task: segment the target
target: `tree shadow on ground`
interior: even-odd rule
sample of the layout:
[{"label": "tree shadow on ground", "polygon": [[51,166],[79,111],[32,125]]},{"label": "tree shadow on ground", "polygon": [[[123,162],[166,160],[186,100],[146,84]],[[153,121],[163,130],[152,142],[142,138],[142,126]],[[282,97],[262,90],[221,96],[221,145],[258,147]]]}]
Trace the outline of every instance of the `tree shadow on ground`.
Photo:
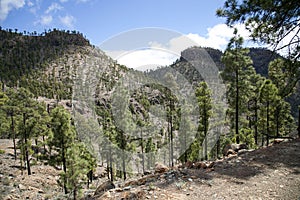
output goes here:
[{"label": "tree shadow on ground", "polygon": [[285,167],[291,169],[292,173],[300,173],[300,139],[295,139],[295,140],[284,142],[267,147],[261,148],[254,151],[248,152],[239,156],[230,157],[221,162],[217,162],[215,166],[215,173],[241,179],[248,179],[256,175],[263,173],[265,169],[276,169],[279,167]]}]

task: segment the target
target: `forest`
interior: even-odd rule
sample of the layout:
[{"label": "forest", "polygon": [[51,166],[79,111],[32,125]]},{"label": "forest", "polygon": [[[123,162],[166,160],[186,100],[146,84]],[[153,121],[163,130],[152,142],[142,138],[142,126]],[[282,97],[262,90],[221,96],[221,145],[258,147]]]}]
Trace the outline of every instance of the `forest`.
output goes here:
[{"label": "forest", "polygon": [[[265,1],[272,4],[257,3],[254,8],[251,1],[244,1],[237,7],[237,1],[227,0],[222,9],[217,10],[217,15],[226,18],[228,26],[243,21],[251,28],[253,40],[274,45],[274,51],[263,48],[245,48],[243,39],[236,29],[225,51],[204,47],[191,47],[183,51],[180,58],[171,65],[144,72],[140,72],[119,64],[93,45],[79,32],[53,29],[40,33],[20,32],[16,29],[0,30],[0,138],[13,140],[14,160],[18,162],[24,176],[32,175],[31,167],[39,162],[58,168],[61,166],[58,183],[66,195],[72,193],[74,200],[82,196],[82,190],[94,180],[94,173],[99,165],[106,167],[105,179],[113,182],[126,179],[153,171],[157,162],[172,167],[181,163],[217,160],[225,156],[223,151],[226,146],[232,144],[244,144],[250,149],[259,149],[270,145],[277,139],[287,139],[292,140],[300,136],[300,116],[299,7],[284,1]],[[220,71],[218,76],[225,86],[224,95],[220,97],[227,106],[215,101],[217,91],[191,63],[201,63],[203,49]],[[285,47],[278,46],[283,37],[296,33]],[[165,84],[147,83],[145,76],[160,80],[166,80]],[[181,100],[180,95],[192,90],[189,100]],[[287,55],[281,55],[277,52],[286,47],[290,50]]]}]

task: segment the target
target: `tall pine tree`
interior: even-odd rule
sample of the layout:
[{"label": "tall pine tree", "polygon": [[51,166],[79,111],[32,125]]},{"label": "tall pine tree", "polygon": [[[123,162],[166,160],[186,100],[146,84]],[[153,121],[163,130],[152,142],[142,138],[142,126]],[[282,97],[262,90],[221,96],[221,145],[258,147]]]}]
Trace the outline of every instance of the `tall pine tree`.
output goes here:
[{"label": "tall pine tree", "polygon": [[222,57],[222,61],[225,65],[224,71],[222,73],[222,77],[225,82],[227,86],[227,90],[228,108],[227,114],[230,120],[230,127],[233,134],[234,132],[234,140],[236,143],[240,143],[239,133],[240,129],[247,128],[247,118],[246,120],[247,112],[247,105],[249,98],[250,83],[249,80],[250,76],[255,73],[255,71],[252,65],[252,59],[248,56],[249,50],[242,47],[243,42],[243,38],[238,35],[236,28],[234,31],[234,37],[230,41],[224,54]]}]

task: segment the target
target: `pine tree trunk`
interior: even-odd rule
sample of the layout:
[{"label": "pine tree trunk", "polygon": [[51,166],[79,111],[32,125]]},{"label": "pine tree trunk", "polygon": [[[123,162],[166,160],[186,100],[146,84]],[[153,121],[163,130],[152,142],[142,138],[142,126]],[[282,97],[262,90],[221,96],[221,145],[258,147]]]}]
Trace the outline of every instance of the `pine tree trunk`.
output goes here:
[{"label": "pine tree trunk", "polygon": [[258,145],[258,107],[257,103],[258,103],[256,99],[255,101],[255,134],[254,138],[255,140],[255,144]]},{"label": "pine tree trunk", "polygon": [[46,154],[46,147],[45,140],[45,136],[44,135],[42,136],[43,144],[44,154]]},{"label": "pine tree trunk", "polygon": [[172,115],[171,117],[171,124],[170,122],[171,128],[170,126],[171,130],[170,134],[171,140],[171,153],[170,157],[171,161],[171,166],[174,167],[173,154],[173,150],[174,152],[173,147],[173,132],[172,119]]},{"label": "pine tree trunk", "polygon": [[207,126],[208,122],[207,124],[207,112],[205,104],[204,105],[203,111],[204,117],[203,115],[204,119],[204,143],[205,141],[204,145],[205,145],[204,151],[205,155],[204,159],[206,160],[208,159],[208,155],[206,154],[208,154],[207,149],[207,137],[206,139],[208,127]]},{"label": "pine tree trunk", "polygon": [[77,198],[77,189],[76,185],[74,185],[73,196],[73,200],[76,200]]},{"label": "pine tree trunk", "polygon": [[109,148],[109,158],[110,162],[109,160],[110,165],[109,169],[110,167],[110,178],[112,183],[114,180],[113,172],[112,165],[112,158],[111,145]]},{"label": "pine tree trunk", "polygon": [[240,141],[239,140],[238,130],[239,130],[238,120],[239,112],[239,90],[238,81],[239,83],[238,79],[239,77],[238,68],[236,71],[236,94],[235,109],[235,130],[236,138],[236,142],[238,145]]},{"label": "pine tree trunk", "polygon": [[13,135],[13,139],[14,153],[14,159],[16,160],[17,159],[16,146],[16,138],[14,126],[14,121],[13,114],[11,114],[11,130]]},{"label": "pine tree trunk", "polygon": [[143,175],[145,172],[145,164],[144,151],[143,140],[143,136],[142,127],[141,130],[141,145],[142,159],[142,167]]},{"label": "pine tree trunk", "polygon": [[187,160],[187,134],[185,131],[184,136],[184,151],[185,149],[184,156],[184,161],[186,164]]},{"label": "pine tree trunk", "polygon": [[298,120],[298,136],[300,139],[300,107],[299,105],[299,109]]},{"label": "pine tree trunk", "polygon": [[174,108],[173,101],[171,101],[170,104],[170,139],[171,144],[170,149],[171,147],[170,152],[171,166],[174,167],[173,154],[174,154],[173,150],[174,152],[173,143],[173,114],[172,116]]},{"label": "pine tree trunk", "polygon": [[126,172],[125,157],[125,151],[126,150],[122,149],[122,162],[123,176],[124,181],[125,181],[127,177],[126,176]]},{"label": "pine tree trunk", "polygon": [[279,115],[280,111],[278,107],[276,109],[276,137],[279,137]]},{"label": "pine tree trunk", "polygon": [[171,138],[170,134],[171,136],[170,131],[170,116],[168,119],[168,125],[167,123],[168,131],[168,143],[169,153],[168,151],[169,155],[169,159],[168,157],[169,162],[168,166],[171,166]]},{"label": "pine tree trunk", "polygon": [[267,141],[267,146],[269,146],[269,100],[267,103],[267,139],[266,137]]},{"label": "pine tree trunk", "polygon": [[87,185],[88,190],[91,182],[92,184],[93,176],[93,170],[90,170],[87,174],[88,179],[87,184]]},{"label": "pine tree trunk", "polygon": [[[62,145],[61,143],[62,151],[62,156],[63,170],[66,175],[66,173],[67,168],[66,165],[65,150],[64,145],[64,141],[62,138]],[[67,181],[66,176],[64,176],[64,180],[63,181],[65,194],[69,193],[68,192],[67,187]]]},{"label": "pine tree trunk", "polygon": [[219,158],[220,150],[220,138],[218,138],[217,142],[217,146],[216,150],[217,148],[216,153],[216,158],[218,159]]},{"label": "pine tree trunk", "polygon": [[27,144],[27,132],[25,127],[26,123],[26,113],[23,113],[23,117],[24,133],[24,138],[25,146],[24,144],[25,148],[25,158],[27,167],[28,175],[31,175],[31,171],[29,158],[29,154]]},{"label": "pine tree trunk", "polygon": [[109,154],[110,153],[106,152],[106,164],[107,168],[106,166],[107,170],[107,177],[109,181],[110,179],[110,164],[109,160],[110,162],[109,158]]}]

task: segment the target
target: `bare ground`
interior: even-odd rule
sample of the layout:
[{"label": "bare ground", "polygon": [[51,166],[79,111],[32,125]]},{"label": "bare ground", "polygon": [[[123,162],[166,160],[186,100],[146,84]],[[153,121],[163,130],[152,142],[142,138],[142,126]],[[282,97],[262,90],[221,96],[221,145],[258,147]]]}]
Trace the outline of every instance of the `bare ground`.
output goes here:
[{"label": "bare ground", "polygon": [[[190,169],[184,168],[176,169],[172,169],[167,172],[159,174],[149,175],[140,179],[134,178],[124,183],[120,183],[116,189],[112,189],[106,192],[102,196],[95,198],[91,197],[86,199],[182,199],[186,200],[203,199],[283,199],[291,200],[290,199],[300,200],[300,139],[296,139],[292,141],[285,142],[239,155],[216,161],[212,169]],[[0,154],[0,199],[68,199],[63,195],[61,187],[57,183],[59,171],[50,166],[38,162],[32,167],[33,175],[27,177],[25,169],[22,176],[19,160],[14,160],[11,140],[0,140],[0,149],[4,150],[4,153]],[[94,182],[94,191],[99,183],[104,181],[104,178]],[[88,190],[93,195],[93,189],[92,189]]]}]

